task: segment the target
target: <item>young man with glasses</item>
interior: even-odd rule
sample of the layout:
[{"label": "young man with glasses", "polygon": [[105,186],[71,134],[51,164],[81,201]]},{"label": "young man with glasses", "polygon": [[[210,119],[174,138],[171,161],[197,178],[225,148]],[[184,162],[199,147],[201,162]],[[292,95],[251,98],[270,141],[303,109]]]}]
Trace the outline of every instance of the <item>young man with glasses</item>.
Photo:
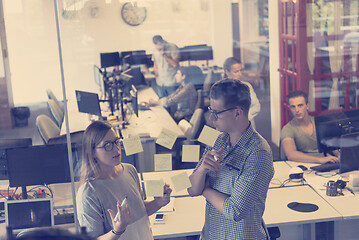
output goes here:
[{"label": "young man with glasses", "polygon": [[266,140],[253,129],[248,118],[248,113],[251,102],[248,86],[236,80],[226,79],[214,84],[210,91],[210,118],[216,129],[222,133],[217,139],[213,147],[207,147],[202,157],[190,178],[192,185],[188,190],[191,196],[203,195],[206,199],[206,218],[204,227],[200,239],[266,239],[266,232],[262,223],[262,219],[268,187],[274,173],[272,152]]}]

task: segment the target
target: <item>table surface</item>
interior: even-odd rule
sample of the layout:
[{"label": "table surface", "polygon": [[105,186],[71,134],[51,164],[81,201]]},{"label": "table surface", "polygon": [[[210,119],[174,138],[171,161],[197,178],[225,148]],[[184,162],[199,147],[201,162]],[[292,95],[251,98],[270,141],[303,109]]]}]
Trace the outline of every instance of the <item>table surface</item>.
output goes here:
[{"label": "table surface", "polygon": [[[267,198],[266,203],[266,207],[263,218],[265,223],[267,227],[284,225],[289,224],[301,224],[318,222],[325,221],[332,221],[342,219],[341,214],[337,211],[327,202],[322,198],[308,185],[300,186],[278,188],[273,188],[268,190]],[[319,208],[316,212],[305,213],[294,211],[287,207],[290,202],[311,203],[316,204]]]},{"label": "table surface", "polygon": [[164,224],[154,224],[155,213],[150,218],[151,226],[154,238],[157,239],[173,237],[180,237],[185,236],[196,235],[200,234],[204,224],[205,218],[205,199],[202,195],[197,197],[183,197],[175,198],[174,204],[175,212],[165,214]]}]

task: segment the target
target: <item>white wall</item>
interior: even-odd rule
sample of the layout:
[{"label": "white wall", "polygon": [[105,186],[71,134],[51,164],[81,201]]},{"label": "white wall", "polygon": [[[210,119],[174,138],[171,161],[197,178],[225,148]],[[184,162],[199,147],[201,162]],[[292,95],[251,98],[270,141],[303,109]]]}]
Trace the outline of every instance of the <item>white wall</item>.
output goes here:
[{"label": "white wall", "polygon": [[[96,0],[86,3],[73,19],[65,19],[60,16],[60,25],[66,86],[68,98],[72,97],[75,89],[96,91],[97,87],[94,81],[93,64],[100,65],[99,53],[104,52],[143,49],[150,52],[153,48],[152,35],[161,34],[166,40],[176,43],[179,47],[195,44],[206,44],[218,47],[214,54],[218,57],[221,66],[225,56],[230,55],[232,37],[231,32],[230,1],[212,0],[206,2],[199,0],[168,1],[164,0],[152,1],[140,1],[147,6],[147,18],[144,23],[139,26],[133,27],[124,23],[120,14],[122,4],[117,1],[113,1],[109,4],[102,0]],[[5,19],[10,62],[11,78],[15,103],[25,103],[43,101],[47,100],[45,89],[50,87],[60,100],[62,93],[61,87],[53,1],[45,0],[4,0]],[[95,18],[90,18],[89,9],[94,4],[99,7],[99,16]],[[228,18],[223,19],[223,15],[230,17]],[[216,8],[211,8],[213,2]],[[213,22],[217,26],[211,26]],[[220,27],[223,23],[225,28]]]}]

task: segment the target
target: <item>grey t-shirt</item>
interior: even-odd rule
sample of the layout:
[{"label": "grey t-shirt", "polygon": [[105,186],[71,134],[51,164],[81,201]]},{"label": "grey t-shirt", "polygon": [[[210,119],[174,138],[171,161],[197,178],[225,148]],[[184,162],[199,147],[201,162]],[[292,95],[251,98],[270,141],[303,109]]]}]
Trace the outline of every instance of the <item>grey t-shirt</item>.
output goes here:
[{"label": "grey t-shirt", "polygon": [[[293,119],[288,123],[284,126],[281,132],[281,141],[286,138],[291,138],[294,140],[297,150],[306,154],[313,156],[322,157],[323,155],[324,154],[318,152],[317,142],[316,131],[313,117],[310,117],[313,127],[313,132],[310,136],[303,131],[298,125],[294,119]],[[281,154],[283,157],[284,155],[283,150]]]},{"label": "grey t-shirt", "polygon": [[117,209],[116,204],[117,200],[121,202],[127,196],[131,214],[131,222],[127,227],[125,233],[118,239],[129,239],[142,240],[153,239],[152,233],[149,220],[141,194],[141,190],[137,172],[135,168],[131,164],[122,163],[124,168],[123,173],[117,178],[113,180],[101,180],[101,179],[85,182],[79,189],[76,198],[77,202],[78,218],[80,226],[84,226],[91,237],[98,237],[112,230],[113,228],[111,218],[107,210],[111,209],[117,214]]}]

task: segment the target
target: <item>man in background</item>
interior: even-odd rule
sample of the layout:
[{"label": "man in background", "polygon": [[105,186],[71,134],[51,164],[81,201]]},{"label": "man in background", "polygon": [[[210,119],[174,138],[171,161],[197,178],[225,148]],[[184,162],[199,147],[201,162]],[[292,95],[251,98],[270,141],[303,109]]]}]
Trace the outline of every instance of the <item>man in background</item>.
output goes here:
[{"label": "man in background", "polygon": [[157,93],[160,98],[165,97],[169,95],[175,91],[177,87],[176,82],[174,77],[177,71],[179,64],[179,51],[178,47],[174,44],[166,41],[159,35],[155,35],[153,38],[153,42],[155,46],[155,49],[152,56],[152,59],[154,63],[154,69],[157,87]]},{"label": "man in background", "polygon": [[281,132],[281,151],[282,158],[284,158],[283,153],[288,160],[307,163],[314,163],[339,162],[338,154],[340,153],[337,150],[333,152],[336,156],[331,155],[325,156],[321,153],[318,152],[317,139],[314,121],[314,117],[310,116],[308,112],[309,106],[307,95],[301,91],[293,91],[287,96],[290,110],[294,118],[284,126]]}]

